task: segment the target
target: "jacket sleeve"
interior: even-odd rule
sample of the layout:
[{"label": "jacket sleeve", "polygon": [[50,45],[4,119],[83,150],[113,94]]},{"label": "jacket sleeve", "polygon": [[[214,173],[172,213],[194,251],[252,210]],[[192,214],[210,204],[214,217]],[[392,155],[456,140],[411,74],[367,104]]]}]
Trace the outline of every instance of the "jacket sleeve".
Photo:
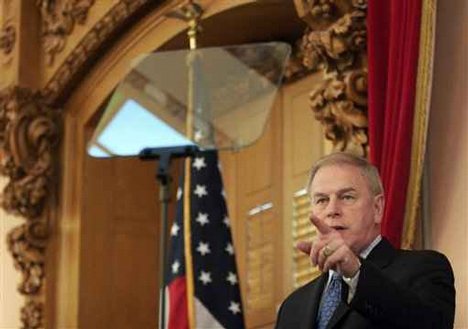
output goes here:
[{"label": "jacket sleeve", "polygon": [[[364,260],[361,266],[359,279],[354,297],[351,301],[350,306],[374,323],[384,328],[414,328],[427,329],[431,328],[444,329],[453,328],[455,305],[455,294],[453,273],[450,265],[446,257],[439,253],[431,251],[419,252],[419,253],[410,266],[401,266],[401,272],[410,273],[408,277],[399,281],[377,267],[371,262]],[[396,278],[399,273],[395,273]]]}]

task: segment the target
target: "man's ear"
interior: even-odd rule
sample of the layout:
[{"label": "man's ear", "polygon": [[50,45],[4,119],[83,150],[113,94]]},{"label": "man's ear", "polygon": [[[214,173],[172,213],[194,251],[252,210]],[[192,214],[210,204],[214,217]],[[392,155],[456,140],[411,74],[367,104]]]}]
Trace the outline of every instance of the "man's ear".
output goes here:
[{"label": "man's ear", "polygon": [[375,219],[375,223],[381,223],[383,216],[384,209],[385,203],[385,199],[383,194],[379,194],[374,197],[374,207]]}]

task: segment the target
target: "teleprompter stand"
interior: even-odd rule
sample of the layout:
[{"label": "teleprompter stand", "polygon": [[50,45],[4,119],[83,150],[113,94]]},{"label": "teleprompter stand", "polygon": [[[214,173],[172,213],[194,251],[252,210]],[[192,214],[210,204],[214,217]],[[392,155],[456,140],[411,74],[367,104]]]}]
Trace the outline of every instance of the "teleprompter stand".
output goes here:
[{"label": "teleprompter stand", "polygon": [[162,290],[160,296],[160,323],[165,325],[165,295],[164,290],[167,258],[166,247],[167,243],[168,211],[170,200],[170,185],[172,181],[172,178],[170,174],[170,168],[171,160],[175,158],[180,158],[193,157],[199,149],[196,145],[189,145],[187,146],[152,148],[145,148],[140,152],[139,157],[142,160],[159,160],[156,173],[156,178],[159,183],[159,200],[161,204],[161,210],[160,225],[161,233],[159,259],[161,272],[160,281],[160,286]]}]

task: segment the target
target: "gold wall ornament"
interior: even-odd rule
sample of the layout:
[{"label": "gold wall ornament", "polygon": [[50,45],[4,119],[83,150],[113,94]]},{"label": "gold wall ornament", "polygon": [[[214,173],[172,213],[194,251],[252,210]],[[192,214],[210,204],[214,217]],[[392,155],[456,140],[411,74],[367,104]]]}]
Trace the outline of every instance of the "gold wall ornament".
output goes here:
[{"label": "gold wall ornament", "polygon": [[325,133],[325,137],[333,142],[335,148],[339,150],[346,150],[358,154],[363,155],[367,154],[366,147],[368,143],[367,130],[368,122],[365,110],[367,103],[367,87],[367,78],[366,74],[360,71],[354,71],[346,74],[344,79],[336,78],[332,78],[313,90],[310,94],[310,105],[316,119],[321,122],[324,127]]},{"label": "gold wall ornament", "polygon": [[23,328],[33,329],[37,329],[44,328],[43,319],[43,304],[38,302],[33,301],[29,301],[21,310],[21,320],[24,326]]},{"label": "gold wall ornament", "polygon": [[0,95],[0,124],[3,129],[0,141],[2,152],[2,160],[0,164],[0,172],[9,177],[10,181],[5,188],[1,205],[7,212],[22,216],[28,219],[34,219],[42,213],[48,192],[49,182],[52,176],[53,166],[51,154],[57,143],[58,139],[57,113],[49,109],[39,96],[26,89],[16,87],[8,90]]},{"label": "gold wall ornament", "polygon": [[317,69],[305,64],[304,63],[304,54],[302,44],[302,40],[298,40],[292,47],[292,51],[289,59],[286,65],[284,73],[284,83],[290,83],[305,77],[308,75],[317,71]]},{"label": "gold wall ornament", "polygon": [[50,0],[37,0],[36,4],[40,11],[42,20],[42,31],[43,45],[47,59],[48,65],[52,65],[54,61],[55,55],[62,51],[65,47],[66,39],[72,32],[75,25],[78,24],[83,25],[85,22],[89,11],[95,0],[58,0],[54,1]]},{"label": "gold wall ornament", "polygon": [[25,223],[12,229],[8,234],[7,241],[8,247],[13,257],[15,268],[21,272],[22,278],[18,288],[19,292],[26,297],[26,303],[21,312],[22,316],[23,328],[43,328],[44,281],[44,264],[48,235],[48,227],[51,215],[50,210],[50,204],[55,192],[56,178],[55,179],[56,161],[55,153],[59,139],[59,114],[45,103],[39,94],[28,89],[17,87],[13,87],[2,91],[0,95],[0,150],[1,154],[0,173],[7,176],[9,180],[2,194],[0,205],[9,213],[20,216],[25,219]]},{"label": "gold wall ornament", "polygon": [[60,103],[73,88],[73,84],[78,82],[81,76],[87,70],[84,70],[86,64],[92,61],[98,54],[98,50],[104,43],[109,44],[116,35],[116,32],[124,28],[140,14],[145,14],[143,10],[148,6],[155,6],[162,2],[153,0],[120,0],[94,25],[74,48],[54,74],[47,84],[42,90],[41,93],[48,102],[50,104]]},{"label": "gold wall ornament", "polygon": [[313,1],[295,0],[296,8],[300,17],[309,24],[300,42],[300,54],[304,70],[314,71],[318,70],[322,72],[325,81],[310,92],[310,105],[316,117],[325,127],[325,137],[333,142],[334,149],[342,151],[350,151],[366,157],[368,153],[367,91],[366,48],[367,37],[366,18],[367,0]]},{"label": "gold wall ornament", "polygon": [[15,27],[11,24],[6,24],[0,31],[0,48],[3,52],[6,55],[10,54],[12,51],[14,47],[16,39],[16,32]]},{"label": "gold wall ornament", "polygon": [[321,24],[325,24],[336,16],[337,12],[336,0],[294,0],[298,15],[302,19],[309,25],[316,26]]}]

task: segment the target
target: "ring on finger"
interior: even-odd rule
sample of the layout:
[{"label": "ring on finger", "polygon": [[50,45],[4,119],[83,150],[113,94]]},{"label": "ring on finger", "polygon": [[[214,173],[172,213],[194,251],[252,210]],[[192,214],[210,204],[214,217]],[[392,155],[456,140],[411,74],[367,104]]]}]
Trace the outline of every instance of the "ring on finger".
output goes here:
[{"label": "ring on finger", "polygon": [[334,250],[328,245],[326,245],[323,249],[323,253],[325,257],[326,257],[330,256],[333,252]]}]

